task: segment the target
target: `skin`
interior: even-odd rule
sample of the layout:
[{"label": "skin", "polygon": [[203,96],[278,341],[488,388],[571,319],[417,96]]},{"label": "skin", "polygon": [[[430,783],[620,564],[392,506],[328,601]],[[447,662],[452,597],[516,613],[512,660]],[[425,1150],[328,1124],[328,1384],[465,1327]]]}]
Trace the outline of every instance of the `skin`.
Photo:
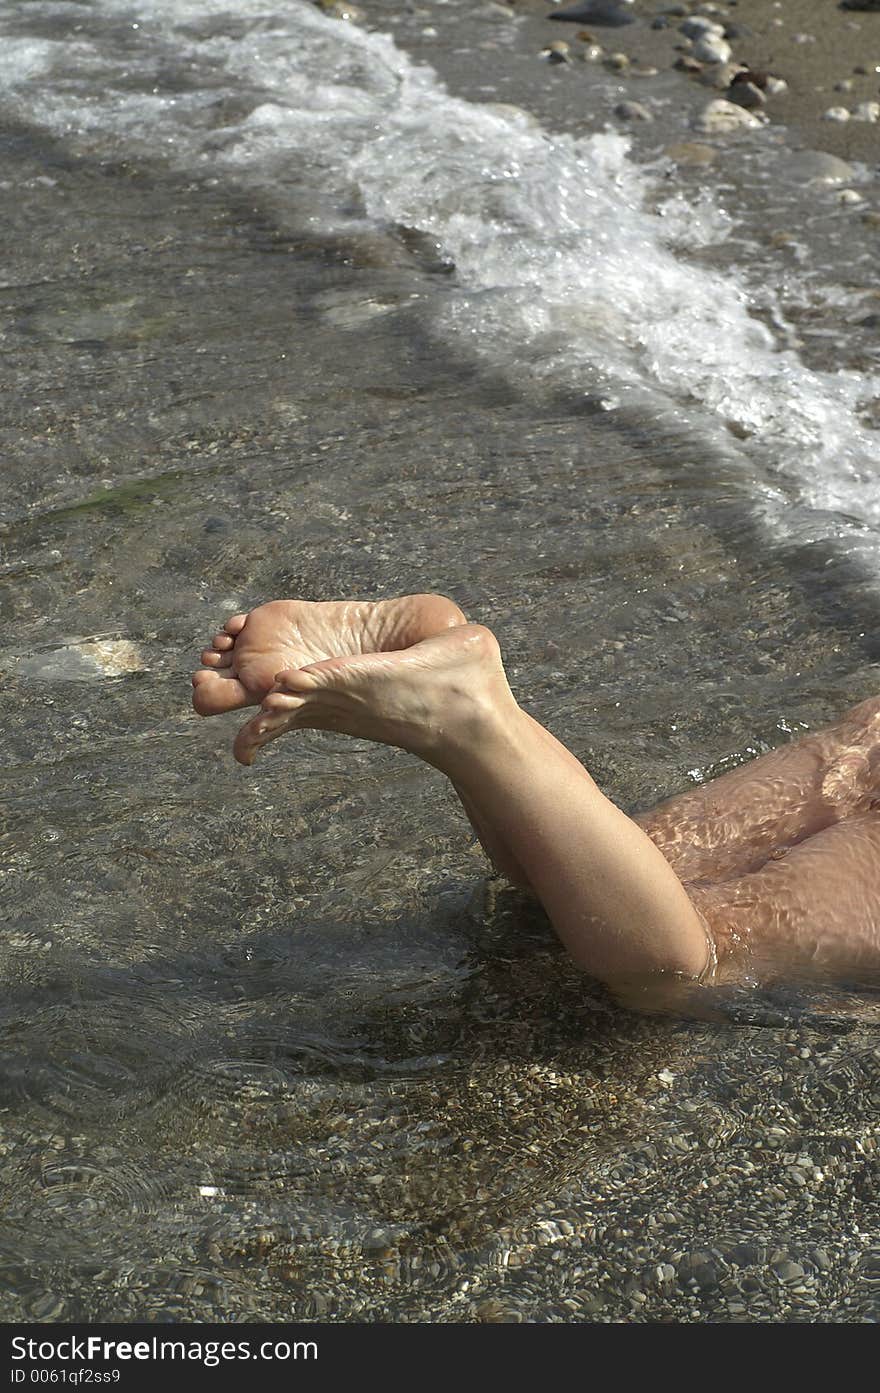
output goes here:
[{"label": "skin", "polygon": [[425,594],[378,602],[273,601],[229,620],[202,654],[202,668],[193,675],[194,709],[205,717],[259,705],[234,740],[234,758],[249,766],[267,742],[305,728],[332,730],[398,747],[419,757],[450,778],[490,860],[512,881],[536,895],[573,958],[586,972],[613,985],[662,972],[717,982],[741,975],[760,980],[793,969],[829,975],[879,968],[880,955],[880,697],[863,703],[830,729],[815,732],[632,820],[605,797],[578,759],[519,706],[507,682],[497,641],[488,628],[470,623],[452,600]]}]

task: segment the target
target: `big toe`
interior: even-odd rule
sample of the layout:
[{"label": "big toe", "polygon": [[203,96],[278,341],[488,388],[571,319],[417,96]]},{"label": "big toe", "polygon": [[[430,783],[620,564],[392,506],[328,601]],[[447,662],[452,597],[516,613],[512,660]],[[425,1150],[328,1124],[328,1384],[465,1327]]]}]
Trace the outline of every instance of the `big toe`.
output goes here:
[{"label": "big toe", "polygon": [[235,710],[255,703],[254,698],[240,682],[230,672],[207,669],[200,669],[194,673],[192,678],[193,692],[193,706],[196,712],[204,717]]}]

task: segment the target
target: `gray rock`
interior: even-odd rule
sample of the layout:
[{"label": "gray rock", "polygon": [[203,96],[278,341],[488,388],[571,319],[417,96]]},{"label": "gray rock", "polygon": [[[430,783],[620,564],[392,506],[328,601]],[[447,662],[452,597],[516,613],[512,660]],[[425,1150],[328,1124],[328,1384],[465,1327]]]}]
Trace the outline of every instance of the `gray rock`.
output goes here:
[{"label": "gray rock", "polygon": [[621,120],[651,122],[654,118],[652,112],[644,105],[634,101],[625,100],[618,103],[614,108],[614,115]]},{"label": "gray rock", "polygon": [[852,113],[852,119],[865,122],[876,123],[880,120],[880,104],[876,101],[865,101],[858,104]]},{"label": "gray rock", "polygon": [[616,27],[633,23],[636,17],[633,11],[633,0],[578,0],[574,3],[553,11],[547,16],[550,20],[592,24]]}]

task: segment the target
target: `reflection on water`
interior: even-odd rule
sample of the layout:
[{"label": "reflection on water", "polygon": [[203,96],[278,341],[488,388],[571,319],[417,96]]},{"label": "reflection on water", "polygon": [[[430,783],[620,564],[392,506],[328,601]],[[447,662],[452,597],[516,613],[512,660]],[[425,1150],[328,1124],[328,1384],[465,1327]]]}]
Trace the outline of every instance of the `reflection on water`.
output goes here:
[{"label": "reflection on water", "polygon": [[0,153],[11,186],[2,304],[8,462],[0,550],[4,617],[0,1149],[2,1316],[132,1319],[863,1320],[875,1318],[877,989],[799,985],[614,1001],[567,965],[540,914],[492,880],[452,797],[431,771],[396,753],[314,734],[274,747],[251,776],[231,762],[233,719],[199,722],[188,708],[191,656],[220,618],[274,594],[330,597],[441,588],[498,631],[518,697],[582,755],[610,795],[634,809],[675,791],[692,771],[727,766],[876,689],[876,617],[871,589],[846,557],[798,544],[796,509],[785,549],[755,528],[747,480],[694,439],[548,391],[537,404],[430,339],[421,310],[447,283],[393,234],[357,244],[293,238],[251,194],[172,179],[152,165],[77,159],[44,139],[7,131]]}]

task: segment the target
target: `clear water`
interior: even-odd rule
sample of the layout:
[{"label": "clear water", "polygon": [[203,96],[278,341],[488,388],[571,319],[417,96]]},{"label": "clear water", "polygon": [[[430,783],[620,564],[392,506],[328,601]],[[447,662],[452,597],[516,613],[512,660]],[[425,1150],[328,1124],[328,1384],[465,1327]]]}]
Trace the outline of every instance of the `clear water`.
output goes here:
[{"label": "clear water", "polygon": [[[442,589],[499,632],[519,698],[582,756],[610,794],[628,808],[644,805],[828,717],[877,687],[876,371],[869,234],[853,209],[787,178],[785,132],[749,136],[709,184],[659,159],[681,101],[673,79],[659,79],[659,119],[634,152],[602,126],[613,78],[599,75],[579,104],[538,59],[530,27],[455,3],[409,14],[377,5],[370,23],[396,29],[396,41],[325,18],[307,5],[6,5],[2,53],[4,519],[0,542],[5,616],[0,1160],[2,1307],[6,1319],[533,1319],[875,1319],[877,1000],[870,988],[697,995],[662,1015],[623,1009],[568,968],[540,915],[492,881],[451,796],[430,771],[393,752],[314,735],[274,749],[252,777],[230,761],[231,721],[200,722],[189,712],[187,675],[202,639],[224,615],[267,598]],[[796,255],[768,250],[766,225],[797,228]]]}]

